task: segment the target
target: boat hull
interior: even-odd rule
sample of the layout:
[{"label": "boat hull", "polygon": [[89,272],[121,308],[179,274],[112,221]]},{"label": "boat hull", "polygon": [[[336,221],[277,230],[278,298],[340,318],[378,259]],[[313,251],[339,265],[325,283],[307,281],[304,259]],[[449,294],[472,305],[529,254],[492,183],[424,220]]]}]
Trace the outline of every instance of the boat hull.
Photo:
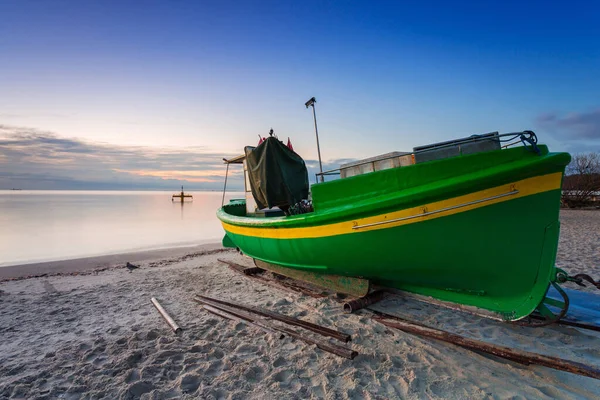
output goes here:
[{"label": "boat hull", "polygon": [[347,218],[335,218],[332,210],[330,218],[320,218],[321,223],[311,223],[308,216],[304,224],[285,224],[283,219],[278,222],[231,216],[223,208],[217,213],[230,240],[250,257],[286,267],[330,274],[367,278],[376,284],[486,310],[498,319],[516,320],[528,315],[539,305],[556,273],[554,265],[559,235],[558,213],[561,193],[562,171],[567,160],[562,160],[553,172],[529,177],[486,188],[473,184],[477,189],[435,201],[423,201],[408,207],[399,200],[396,208],[387,208],[365,216],[345,212]]}]

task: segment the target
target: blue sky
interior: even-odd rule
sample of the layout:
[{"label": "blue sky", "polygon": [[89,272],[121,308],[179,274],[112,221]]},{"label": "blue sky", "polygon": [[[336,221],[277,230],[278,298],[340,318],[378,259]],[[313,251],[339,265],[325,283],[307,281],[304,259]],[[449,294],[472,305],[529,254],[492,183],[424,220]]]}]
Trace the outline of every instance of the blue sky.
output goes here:
[{"label": "blue sky", "polygon": [[[273,128],[282,139],[290,136],[297,152],[308,160],[316,159],[312,116],[303,103],[315,95],[322,154],[328,166],[346,158],[361,158],[483,132],[533,130],[554,150],[575,152],[600,149],[600,2],[377,2],[193,1],[0,1],[0,187],[67,188],[71,180],[78,188],[110,187],[111,182],[120,182],[118,188],[167,188],[183,182],[197,188],[219,188],[222,178],[221,156],[236,154]],[[71,150],[86,147],[86,156]],[[69,140],[78,146],[64,146]]]}]

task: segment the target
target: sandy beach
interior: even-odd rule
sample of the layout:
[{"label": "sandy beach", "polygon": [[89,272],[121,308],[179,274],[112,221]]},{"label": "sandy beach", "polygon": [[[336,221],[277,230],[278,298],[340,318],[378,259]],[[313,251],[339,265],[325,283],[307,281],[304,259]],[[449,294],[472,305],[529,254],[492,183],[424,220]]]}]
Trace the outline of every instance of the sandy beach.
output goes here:
[{"label": "sandy beach", "polygon": [[[261,284],[227,268],[219,258],[250,266],[251,260],[216,244],[156,253],[119,255],[0,269],[0,399],[34,398],[43,399],[163,399],[174,398],[241,399],[325,398],[330,399],[555,399],[598,398],[600,381],[538,366],[526,366],[387,328],[371,319],[369,310],[345,315],[335,296],[318,299]],[[561,326],[534,328],[515,326],[392,296],[371,308],[415,320],[468,337],[600,367],[600,333]],[[246,325],[210,315],[191,299],[195,293],[252,304],[352,334],[351,348],[360,354],[353,360],[347,360],[288,337],[281,340]],[[563,210],[561,214],[561,235],[557,265],[571,273],[585,272],[600,279],[600,212]],[[176,336],[151,304],[150,297],[156,297],[184,330]],[[127,260],[141,266],[130,273],[124,266]]]}]

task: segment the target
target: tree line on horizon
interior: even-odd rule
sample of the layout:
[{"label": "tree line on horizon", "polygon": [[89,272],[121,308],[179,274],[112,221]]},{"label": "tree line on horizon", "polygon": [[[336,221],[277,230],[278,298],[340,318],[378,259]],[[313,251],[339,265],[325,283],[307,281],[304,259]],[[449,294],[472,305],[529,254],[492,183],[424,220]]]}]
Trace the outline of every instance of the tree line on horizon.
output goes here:
[{"label": "tree line on horizon", "polygon": [[563,180],[561,202],[564,207],[575,208],[593,206],[600,206],[600,153],[596,152],[582,153],[574,155],[571,162],[567,167],[565,171],[565,176]]}]

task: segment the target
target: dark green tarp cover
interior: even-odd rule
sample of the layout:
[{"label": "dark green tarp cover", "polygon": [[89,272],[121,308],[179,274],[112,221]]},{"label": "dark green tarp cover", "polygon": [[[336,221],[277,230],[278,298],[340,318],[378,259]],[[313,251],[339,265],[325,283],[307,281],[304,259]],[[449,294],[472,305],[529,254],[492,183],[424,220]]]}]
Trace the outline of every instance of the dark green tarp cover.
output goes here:
[{"label": "dark green tarp cover", "polygon": [[307,168],[302,158],[275,137],[269,137],[256,147],[246,147],[245,152],[247,164],[247,171],[252,193],[260,209],[269,208],[276,206],[285,211],[292,205],[308,197],[309,184]]}]

